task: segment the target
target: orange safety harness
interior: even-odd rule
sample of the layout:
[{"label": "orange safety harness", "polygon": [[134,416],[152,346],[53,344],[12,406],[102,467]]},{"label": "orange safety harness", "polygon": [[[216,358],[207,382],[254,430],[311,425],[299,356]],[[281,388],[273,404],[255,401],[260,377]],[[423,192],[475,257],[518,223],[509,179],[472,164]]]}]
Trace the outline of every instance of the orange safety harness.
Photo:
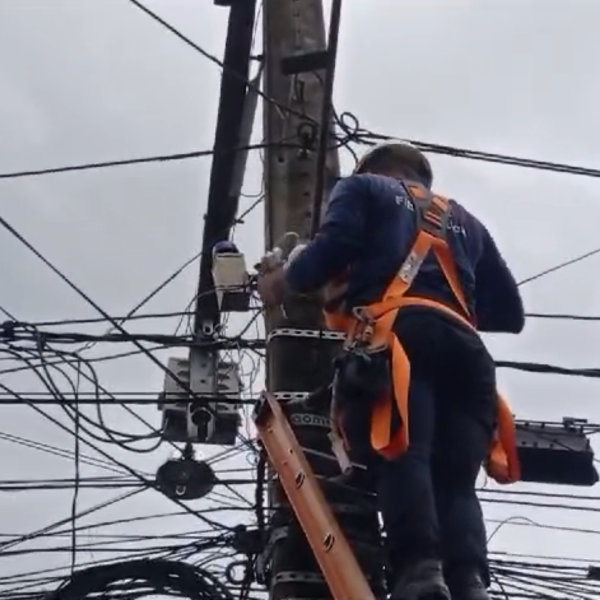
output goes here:
[{"label": "orange safety harness", "polygon": [[[341,310],[325,310],[325,318],[329,328],[346,332],[346,350],[359,347],[368,353],[387,348],[391,350],[392,392],[375,400],[371,414],[370,443],[375,451],[387,458],[397,457],[405,451],[409,444],[408,396],[410,377],[410,364],[407,354],[393,331],[393,325],[399,310],[406,306],[427,306],[450,315],[471,329],[475,330],[473,323],[456,311],[436,301],[406,295],[429,252],[433,251],[453,293],[466,316],[470,314],[452,255],[446,238],[448,221],[450,214],[450,202],[445,198],[435,194],[420,184],[403,182],[414,205],[417,218],[417,235],[409,254],[380,301],[367,306],[356,307],[350,316]],[[502,395],[497,393],[497,425],[485,467],[489,476],[500,483],[511,483],[520,480],[520,464],[518,459],[514,421],[510,408]],[[341,294],[345,287],[343,282],[335,281],[326,292],[328,301]],[[400,427],[392,427],[394,400],[400,417]]]}]

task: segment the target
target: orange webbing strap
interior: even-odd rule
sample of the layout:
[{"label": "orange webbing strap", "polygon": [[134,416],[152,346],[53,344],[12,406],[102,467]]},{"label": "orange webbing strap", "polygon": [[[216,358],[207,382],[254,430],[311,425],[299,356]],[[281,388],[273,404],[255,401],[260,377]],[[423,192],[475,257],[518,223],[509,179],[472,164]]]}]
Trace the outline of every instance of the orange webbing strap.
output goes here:
[{"label": "orange webbing strap", "polygon": [[[380,397],[375,401],[371,415],[371,444],[374,450],[387,458],[393,458],[404,452],[408,448],[409,440],[409,416],[408,401],[410,378],[410,362],[404,348],[392,330],[398,311],[404,306],[426,306],[446,313],[471,327],[468,321],[451,309],[433,300],[396,296],[386,301],[388,310],[382,316],[377,319],[373,333],[372,342],[375,347],[387,344],[391,350],[392,394]],[[394,401],[400,418],[400,425],[394,433],[392,425]],[[393,282],[390,288],[395,287]]]},{"label": "orange webbing strap", "polygon": [[497,394],[498,403],[497,414],[498,422],[497,427],[485,467],[487,474],[500,484],[507,484],[519,481],[521,477],[521,468],[518,453],[516,439],[516,429],[512,413],[506,400],[502,394]]},{"label": "orange webbing strap", "polygon": [[[371,414],[370,443],[373,449],[386,458],[391,459],[400,455],[407,449],[410,441],[408,422],[408,400],[410,376],[410,362],[404,349],[395,335],[391,333],[390,343],[391,347],[391,358],[392,390],[390,395],[381,396],[374,402]],[[394,432],[393,423],[393,398],[400,417],[400,424]],[[395,317],[398,309],[387,313]]]},{"label": "orange webbing strap", "polygon": [[[394,404],[391,396],[380,397],[374,404],[371,420],[371,444],[374,450],[389,459],[399,456],[408,448],[409,441],[408,412],[408,397],[410,378],[410,363],[403,347],[391,330],[398,311],[405,306],[426,306],[443,312],[462,322],[465,326],[474,329],[468,321],[456,312],[437,302],[428,299],[403,297],[396,300],[395,307],[381,318],[383,331],[389,326],[389,342],[392,352],[392,378],[394,399],[400,418],[400,427],[393,433],[392,424]],[[497,426],[487,459],[484,465],[487,474],[497,482],[503,484],[513,483],[521,479],[521,470],[517,449],[515,425],[511,409],[504,396],[497,393]],[[378,341],[382,341],[383,332],[376,329]]]},{"label": "orange webbing strap", "polygon": [[[446,239],[448,222],[450,215],[450,204],[448,199],[433,193],[422,185],[408,182],[406,187],[413,202],[417,213],[417,220],[418,234],[411,253],[421,251],[421,246],[424,252],[421,263],[425,260],[429,249],[433,251],[448,283],[465,316],[470,314],[457,271],[456,266]],[[430,243],[425,241],[419,242],[419,237],[430,237]],[[411,283],[418,272],[413,275]]]}]

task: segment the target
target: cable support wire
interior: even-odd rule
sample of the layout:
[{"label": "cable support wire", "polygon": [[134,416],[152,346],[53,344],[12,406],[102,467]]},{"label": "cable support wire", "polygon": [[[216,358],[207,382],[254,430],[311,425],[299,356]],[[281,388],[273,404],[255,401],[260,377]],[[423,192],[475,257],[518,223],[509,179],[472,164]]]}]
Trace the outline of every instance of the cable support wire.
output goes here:
[{"label": "cable support wire", "polygon": [[213,157],[218,154],[228,154],[233,152],[244,151],[264,150],[272,146],[298,148],[298,145],[288,144],[282,142],[271,144],[261,143],[232,148],[215,148],[208,150],[201,150],[177,153],[104,161],[67,165],[56,167],[50,167],[42,169],[31,169],[0,173],[0,180],[16,179],[23,178],[93,170],[145,164],[174,162],[206,157]]}]

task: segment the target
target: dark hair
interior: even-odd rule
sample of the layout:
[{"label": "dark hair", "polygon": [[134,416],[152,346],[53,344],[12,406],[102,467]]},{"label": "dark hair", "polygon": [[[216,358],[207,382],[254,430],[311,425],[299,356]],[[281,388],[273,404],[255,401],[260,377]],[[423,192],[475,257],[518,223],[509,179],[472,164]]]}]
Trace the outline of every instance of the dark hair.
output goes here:
[{"label": "dark hair", "polygon": [[405,157],[399,156],[394,152],[393,148],[383,147],[375,152],[364,161],[359,170],[361,172],[368,172],[383,175],[392,175],[401,176],[414,181],[422,183],[426,183],[424,174],[409,160]]}]

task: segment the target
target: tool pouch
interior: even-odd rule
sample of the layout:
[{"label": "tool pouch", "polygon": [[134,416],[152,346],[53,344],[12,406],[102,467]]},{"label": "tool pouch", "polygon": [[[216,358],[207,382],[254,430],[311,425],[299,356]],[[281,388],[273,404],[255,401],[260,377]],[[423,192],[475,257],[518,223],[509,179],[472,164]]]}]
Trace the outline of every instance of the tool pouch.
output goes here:
[{"label": "tool pouch", "polygon": [[344,400],[344,404],[369,404],[391,389],[392,382],[391,369],[391,351],[387,346],[374,349],[359,347],[347,349],[336,359],[335,364],[337,376],[337,391]]},{"label": "tool pouch", "polygon": [[387,346],[375,349],[359,347],[347,349],[336,359],[336,388],[335,392],[340,410],[340,424],[351,448],[353,457],[362,461],[371,450],[370,439],[370,431],[371,413],[374,402],[384,394],[389,394],[392,386],[391,361],[391,351]]}]

